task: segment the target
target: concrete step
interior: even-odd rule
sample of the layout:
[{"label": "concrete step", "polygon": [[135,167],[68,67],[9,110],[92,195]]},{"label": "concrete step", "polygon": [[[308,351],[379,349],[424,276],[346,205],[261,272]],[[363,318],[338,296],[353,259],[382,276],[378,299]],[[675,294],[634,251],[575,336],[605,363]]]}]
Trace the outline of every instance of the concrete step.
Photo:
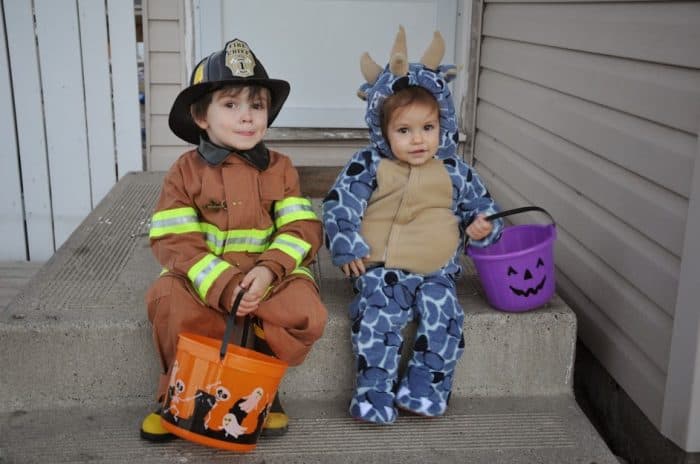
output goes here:
[{"label": "concrete step", "polygon": [[393,426],[381,426],[355,422],[347,416],[343,401],[290,400],[286,405],[291,418],[289,434],[280,438],[261,438],[255,451],[244,455],[208,448],[182,440],[160,445],[146,442],[138,437],[139,422],[148,410],[146,405],[127,405],[95,408],[81,407],[0,414],[0,463],[42,464],[47,463],[197,463],[268,463],[331,463],[336,464],[378,462],[424,463],[555,464],[618,464],[569,394],[543,397],[453,399],[446,416],[434,419],[402,415]]},{"label": "concrete step", "polygon": [[[145,291],[160,270],[151,254],[147,237],[149,219],[160,188],[162,173],[139,173],[125,176],[60,249],[40,270],[21,294],[0,313],[0,372],[12,374],[0,376],[0,411],[32,410],[83,405],[103,406],[151,400],[159,370],[143,303]],[[458,368],[454,386],[454,396],[496,396],[566,394],[571,392],[576,326],[574,313],[557,297],[545,308],[522,314],[501,313],[487,307],[472,270],[459,284],[460,299],[466,311],[465,334],[466,350]],[[353,380],[347,307],[352,295],[350,285],[330,263],[327,252],[322,251],[315,270],[321,284],[322,295],[330,314],[327,330],[302,367],[290,370],[281,388],[291,398],[329,400],[347,399]]]}]

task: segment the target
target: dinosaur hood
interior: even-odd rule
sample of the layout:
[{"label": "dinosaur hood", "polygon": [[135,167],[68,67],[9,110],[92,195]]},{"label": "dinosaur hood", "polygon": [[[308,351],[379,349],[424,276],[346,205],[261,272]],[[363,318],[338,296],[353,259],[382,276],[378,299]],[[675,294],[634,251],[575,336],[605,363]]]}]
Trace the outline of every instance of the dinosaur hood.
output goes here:
[{"label": "dinosaur hood", "polygon": [[456,67],[452,65],[439,65],[444,53],[444,42],[440,34],[436,32],[432,41],[419,63],[407,63],[406,58],[406,45],[404,28],[400,27],[389,62],[383,69],[378,65],[365,53],[361,60],[361,68],[366,81],[358,90],[358,96],[367,101],[365,120],[368,126],[371,143],[384,157],[395,158],[381,130],[381,110],[385,99],[401,89],[411,86],[419,86],[429,91],[435,98],[439,107],[440,143],[436,157],[443,159],[456,155],[458,131],[454,105],[448,84],[456,75]]}]

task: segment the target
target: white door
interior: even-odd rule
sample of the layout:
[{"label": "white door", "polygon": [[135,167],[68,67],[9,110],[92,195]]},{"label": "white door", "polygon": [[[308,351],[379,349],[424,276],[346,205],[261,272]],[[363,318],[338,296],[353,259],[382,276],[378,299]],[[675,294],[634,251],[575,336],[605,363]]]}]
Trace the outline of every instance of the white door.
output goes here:
[{"label": "white door", "polygon": [[[456,55],[457,31],[460,0],[250,0],[195,0],[195,20],[193,35],[195,39],[195,61],[221,47],[228,40],[237,37],[247,42],[272,77],[288,80],[291,84],[291,94],[274,125],[280,127],[312,127],[343,128],[364,127],[364,104],[355,94],[362,82],[359,64],[360,55],[367,50],[379,65],[385,65],[399,25],[406,28],[409,61],[418,61],[436,29],[441,32],[447,42],[444,63],[464,65],[463,59],[458,63]],[[460,97],[456,95],[455,104],[459,105]],[[466,79],[466,72],[462,71],[462,79]],[[461,88],[459,80],[455,87]]]}]

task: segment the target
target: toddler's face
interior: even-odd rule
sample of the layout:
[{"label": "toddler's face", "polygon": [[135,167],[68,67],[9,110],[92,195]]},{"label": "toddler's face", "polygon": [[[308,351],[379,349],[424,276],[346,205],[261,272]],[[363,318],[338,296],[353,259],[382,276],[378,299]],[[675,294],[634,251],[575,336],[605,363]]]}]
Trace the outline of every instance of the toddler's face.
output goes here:
[{"label": "toddler's face", "polygon": [[414,166],[422,165],[435,156],[439,146],[439,136],[440,132],[438,111],[434,106],[421,103],[414,103],[397,109],[392,115],[387,126],[387,135],[389,144],[394,155],[398,159]]},{"label": "toddler's face", "polygon": [[213,94],[212,101],[207,110],[206,117],[202,120],[197,121],[198,126],[206,131],[209,138],[212,142],[218,145],[243,151],[251,149],[263,139],[267,129],[267,120],[268,110],[266,102],[262,95],[251,100],[248,88],[243,88],[238,94],[232,95],[228,92],[220,90]]}]

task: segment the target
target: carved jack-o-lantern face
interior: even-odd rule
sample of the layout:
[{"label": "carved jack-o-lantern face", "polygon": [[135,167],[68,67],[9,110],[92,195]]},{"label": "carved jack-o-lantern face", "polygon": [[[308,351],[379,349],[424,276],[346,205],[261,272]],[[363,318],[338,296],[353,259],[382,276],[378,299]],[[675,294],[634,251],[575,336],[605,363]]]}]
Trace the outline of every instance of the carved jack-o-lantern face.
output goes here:
[{"label": "carved jack-o-lantern face", "polygon": [[532,268],[517,269],[512,266],[508,266],[507,275],[509,282],[509,287],[514,294],[519,296],[528,297],[531,295],[536,295],[544,287],[546,280],[545,266],[542,258],[538,258],[534,267]]}]

